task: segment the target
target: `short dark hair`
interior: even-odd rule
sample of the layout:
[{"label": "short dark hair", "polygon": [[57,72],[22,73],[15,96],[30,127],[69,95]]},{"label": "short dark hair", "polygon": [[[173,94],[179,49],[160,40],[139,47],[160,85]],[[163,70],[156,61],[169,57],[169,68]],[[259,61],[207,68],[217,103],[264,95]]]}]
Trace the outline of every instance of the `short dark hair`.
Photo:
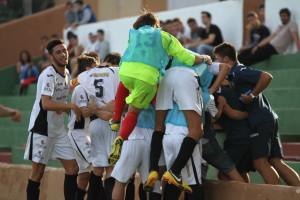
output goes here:
[{"label": "short dark hair", "polygon": [[173,21],[169,19],[165,21],[165,25],[172,24],[173,22]]},{"label": "short dark hair", "polygon": [[111,63],[113,65],[119,65],[121,58],[121,54],[117,52],[112,52],[108,54],[107,53],[106,57],[105,57],[103,62]]},{"label": "short dark hair", "polygon": [[175,18],[174,17],[173,22],[177,22],[182,23],[181,19],[179,18]]},{"label": "short dark hair", "polygon": [[81,0],[77,0],[73,3],[83,5],[83,1]]},{"label": "short dark hair", "polygon": [[73,38],[78,39],[78,36],[75,34],[70,34],[69,39]]},{"label": "short dark hair", "polygon": [[100,34],[104,35],[104,30],[103,29],[99,29],[98,28],[97,33],[102,33]]},{"label": "short dark hair", "polygon": [[210,20],[211,18],[211,14],[210,13],[206,11],[202,11],[201,14],[205,14]]},{"label": "short dark hair", "polygon": [[98,54],[94,51],[88,51],[86,52],[82,55],[90,56],[88,57],[93,57],[99,64],[100,62],[100,58]]},{"label": "short dark hair", "polygon": [[281,15],[282,13],[286,13],[290,18],[291,14],[291,13],[289,9],[288,8],[284,8],[280,10],[279,14]]},{"label": "short dark hair", "polygon": [[265,8],[265,7],[264,3],[261,4],[257,7],[260,9]]},{"label": "short dark hair", "polygon": [[86,67],[90,67],[90,69],[95,62],[96,64],[96,62],[95,58],[88,56],[84,55],[80,55],[82,56],[77,57],[77,68],[78,66],[77,74],[76,76],[86,70]]},{"label": "short dark hair", "polygon": [[258,18],[258,16],[256,12],[252,11],[248,13],[246,17],[248,18],[251,17]]},{"label": "short dark hair", "polygon": [[[20,54],[19,61],[20,61],[22,65],[26,64],[26,62],[31,62],[31,57],[30,53],[26,50],[24,50],[20,52]],[[25,62],[22,58],[22,54],[24,53],[27,55],[27,59]]]},{"label": "short dark hair", "polygon": [[235,48],[232,43],[226,42],[224,42],[220,44],[214,48],[214,54],[218,54],[222,57],[228,56],[232,61],[235,61],[239,60],[237,58],[237,52]]},{"label": "short dark hair", "polygon": [[191,23],[197,23],[195,19],[196,18],[188,18],[187,22],[188,24]]},{"label": "short dark hair", "polygon": [[63,44],[65,43],[63,42],[65,41],[56,39],[51,41],[47,44],[47,49],[49,54],[52,54],[53,52],[53,48],[58,45]]},{"label": "short dark hair", "polygon": [[133,28],[137,30],[141,27],[145,26],[146,25],[152,26],[152,27],[156,28],[160,28],[160,22],[157,16],[154,14],[150,12],[146,11],[144,11],[142,15],[138,17],[138,18],[134,24],[133,23]]},{"label": "short dark hair", "polygon": [[67,35],[68,40],[70,40],[70,38],[75,34],[71,31],[69,31],[68,30]]}]

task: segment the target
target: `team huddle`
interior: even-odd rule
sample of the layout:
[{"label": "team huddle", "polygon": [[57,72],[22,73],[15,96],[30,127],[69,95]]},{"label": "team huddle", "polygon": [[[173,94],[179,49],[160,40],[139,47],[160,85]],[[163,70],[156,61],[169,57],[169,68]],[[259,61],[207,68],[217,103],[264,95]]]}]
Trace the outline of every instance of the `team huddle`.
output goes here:
[{"label": "team huddle", "polygon": [[[39,199],[39,189],[44,170],[49,160],[59,159],[65,170],[64,194],[66,199],[84,199],[86,195],[88,199],[129,199],[130,186],[133,182],[136,170],[140,175],[144,191],[149,193],[148,199],[203,199],[201,167],[205,161],[220,170],[220,179],[244,182],[249,182],[248,171],[258,170],[265,182],[271,184],[280,184],[276,170],[288,171],[288,175],[281,177],[290,185],[300,184],[299,177],[296,173],[282,162],[283,156],[278,132],[277,115],[271,108],[262,92],[272,80],[271,74],[249,68],[238,63],[235,49],[232,44],[225,42],[216,47],[214,53],[217,62],[212,62],[210,56],[197,54],[184,48],[176,38],[159,29],[159,19],[151,13],[145,13],[138,18],[130,31],[127,49],[122,57],[117,53],[108,54],[100,66],[100,60],[96,53],[88,52],[77,58],[78,70],[78,77],[72,80],[66,67],[68,63],[68,51],[61,40],[52,40],[47,47],[53,64],[44,70],[38,80],[36,98],[31,115],[29,127],[29,134],[24,158],[32,161],[32,168],[27,187],[27,199]],[[215,141],[211,123],[219,119],[221,125],[228,135],[225,145],[226,154]],[[69,114],[68,133],[64,128],[63,111]],[[67,103],[68,93],[72,93],[71,103]],[[268,171],[271,164],[274,168]]]}]

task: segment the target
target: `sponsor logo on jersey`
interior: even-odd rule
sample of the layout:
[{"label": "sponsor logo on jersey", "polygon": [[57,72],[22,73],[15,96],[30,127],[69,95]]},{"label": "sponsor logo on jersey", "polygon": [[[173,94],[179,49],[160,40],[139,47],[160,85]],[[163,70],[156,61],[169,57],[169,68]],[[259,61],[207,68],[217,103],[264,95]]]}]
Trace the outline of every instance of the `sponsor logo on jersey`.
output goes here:
[{"label": "sponsor logo on jersey", "polygon": [[109,77],[110,75],[111,74],[107,72],[105,73],[94,73],[89,76],[91,77]]},{"label": "sponsor logo on jersey", "polygon": [[63,90],[60,88],[58,88],[54,91],[57,92],[61,92]]},{"label": "sponsor logo on jersey", "polygon": [[42,151],[38,151],[35,155],[35,157],[41,158],[45,157],[43,155],[43,152]]},{"label": "sponsor logo on jersey", "polygon": [[47,73],[47,77],[52,77],[50,76],[54,77],[54,75],[50,74],[49,76]]},{"label": "sponsor logo on jersey", "polygon": [[250,135],[250,138],[256,137],[260,135],[258,133],[254,133]]}]

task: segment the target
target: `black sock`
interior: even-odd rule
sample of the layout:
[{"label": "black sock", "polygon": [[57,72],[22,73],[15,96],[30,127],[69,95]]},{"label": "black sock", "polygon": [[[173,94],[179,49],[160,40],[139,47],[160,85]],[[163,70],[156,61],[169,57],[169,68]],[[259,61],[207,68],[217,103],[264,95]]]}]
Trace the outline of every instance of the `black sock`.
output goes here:
[{"label": "black sock", "polygon": [[152,137],[151,141],[150,158],[150,169],[149,167],[150,172],[153,171],[157,171],[157,173],[159,169],[158,164],[162,149],[162,142],[164,134],[163,132],[158,131],[154,131]]},{"label": "black sock", "polygon": [[178,199],[181,193],[180,189],[176,186],[172,184],[166,183],[163,195],[164,196],[163,199],[166,200],[173,200]]},{"label": "black sock", "polygon": [[189,185],[191,188],[193,192],[191,193],[193,194],[187,194],[186,192],[185,196],[185,200],[204,200],[204,194],[202,186],[198,185]]},{"label": "black sock", "polygon": [[84,200],[84,198],[87,192],[86,191],[79,188],[77,188],[77,191],[76,200]]},{"label": "black sock", "polygon": [[150,192],[149,195],[149,200],[161,200],[161,197],[162,195],[158,193],[152,192]]},{"label": "black sock", "polygon": [[32,180],[28,179],[28,183],[26,191],[27,193],[27,199],[30,200],[38,200],[39,198],[40,189],[39,191],[40,182],[36,182]]},{"label": "black sock", "polygon": [[88,200],[97,200],[101,198],[102,199],[106,199],[106,195],[104,187],[103,188],[102,176],[98,176],[93,173],[93,171],[92,170],[89,181],[89,186],[87,194],[88,194]]},{"label": "black sock", "polygon": [[182,172],[181,171],[186,164],[187,162],[191,157],[197,143],[195,140],[190,137],[185,137],[183,141],[179,152],[176,159],[175,160],[171,168],[171,171],[176,175],[178,175]]},{"label": "black sock", "polygon": [[65,200],[74,200],[76,198],[77,186],[77,176],[79,175],[69,175],[65,174],[64,187],[64,194]]},{"label": "black sock", "polygon": [[134,200],[135,194],[135,186],[134,184],[135,178],[131,178],[128,183],[126,189],[126,191],[125,200]]},{"label": "black sock", "polygon": [[147,200],[147,196],[146,192],[143,188],[143,184],[140,184],[139,187],[139,196],[140,200]]},{"label": "black sock", "polygon": [[106,198],[107,200],[111,200],[112,198],[112,194],[115,183],[115,179],[112,177],[110,177],[106,179],[105,178],[104,185],[106,193]]}]

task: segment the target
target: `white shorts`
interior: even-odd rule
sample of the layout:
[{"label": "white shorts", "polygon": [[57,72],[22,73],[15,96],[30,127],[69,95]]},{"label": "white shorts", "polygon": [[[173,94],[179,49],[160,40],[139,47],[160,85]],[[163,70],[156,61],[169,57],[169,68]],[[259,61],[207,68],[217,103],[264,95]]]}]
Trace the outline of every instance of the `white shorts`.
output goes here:
[{"label": "white shorts", "polygon": [[[180,127],[172,125],[167,123],[166,134],[163,139],[163,145],[166,163],[167,170],[169,170],[171,167],[177,156],[179,152],[184,138],[186,137],[187,133],[178,134],[178,133],[173,134],[169,132],[168,127],[170,127],[175,128],[172,130],[177,130],[175,129]],[[201,167],[200,169],[202,159],[200,153],[200,149],[199,144],[197,144],[192,155],[192,158],[188,160],[186,166],[182,169],[181,173],[183,178],[188,185],[202,184],[201,183]]]},{"label": "white shorts", "polygon": [[71,160],[75,159],[73,148],[67,135],[67,133],[63,133],[59,134],[54,137],[50,137],[46,136],[36,133],[29,132],[29,134],[24,155],[24,159],[26,160],[30,160],[34,162],[43,164],[47,165],[48,161],[50,160],[54,160],[60,158],[60,159]]},{"label": "white shorts", "polygon": [[[138,139],[126,140],[123,145],[120,158],[116,164],[112,172],[111,176],[120,182],[127,183],[137,169],[140,174],[141,179],[143,183],[145,182],[149,173],[150,151],[151,140],[149,137],[145,137],[145,139]],[[148,135],[153,133],[153,129],[149,129],[136,127],[135,128],[132,133],[136,132],[139,134],[144,134]]]},{"label": "white shorts", "polygon": [[98,118],[90,122],[91,145],[91,156],[92,166],[95,167],[106,167],[110,166],[108,162],[108,158],[111,152],[112,148],[112,146],[116,137],[118,136],[118,132],[115,132],[111,130],[109,125],[107,121],[102,120]]},{"label": "white shorts", "polygon": [[68,136],[73,147],[75,157],[79,167],[79,174],[81,173],[90,172],[91,154],[91,143],[89,139],[85,134],[83,130],[79,130],[73,129],[75,130],[69,130],[68,135]]},{"label": "white shorts", "polygon": [[156,110],[168,110],[173,108],[173,100],[178,104],[180,110],[195,110],[198,114],[202,116],[202,109],[203,105],[202,100],[202,91],[198,83],[198,79],[195,75],[194,71],[190,69],[182,67],[174,67],[167,71],[160,84],[158,90],[157,95]]}]

